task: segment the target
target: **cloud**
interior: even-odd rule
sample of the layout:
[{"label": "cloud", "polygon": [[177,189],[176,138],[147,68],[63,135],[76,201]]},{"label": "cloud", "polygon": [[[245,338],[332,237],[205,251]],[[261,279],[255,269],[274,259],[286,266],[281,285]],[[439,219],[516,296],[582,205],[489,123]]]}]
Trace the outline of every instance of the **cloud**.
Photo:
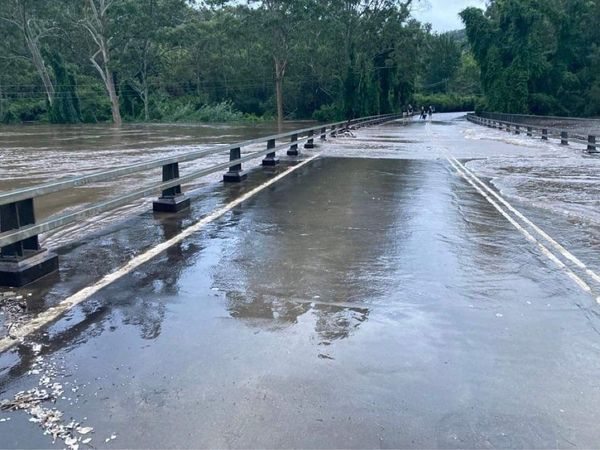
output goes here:
[{"label": "cloud", "polygon": [[425,2],[421,1],[414,10],[414,15],[419,21],[431,23],[434,31],[442,32],[451,30],[460,29],[464,27],[458,15],[460,11],[468,7],[473,6],[483,8],[485,7],[485,0],[428,0]]}]

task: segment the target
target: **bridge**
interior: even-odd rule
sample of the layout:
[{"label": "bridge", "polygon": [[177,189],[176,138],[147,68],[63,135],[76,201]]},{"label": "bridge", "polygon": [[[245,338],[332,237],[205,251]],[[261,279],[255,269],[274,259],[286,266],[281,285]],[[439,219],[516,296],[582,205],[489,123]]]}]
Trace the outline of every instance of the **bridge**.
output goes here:
[{"label": "bridge", "polygon": [[[7,447],[49,447],[55,434],[58,446],[139,447],[306,447],[367,448],[592,447],[598,443],[600,348],[600,267],[597,256],[600,234],[581,185],[598,171],[593,135],[505,118],[439,113],[430,122],[392,115],[315,127],[23,188],[0,194],[4,212],[1,243],[6,281],[25,286],[10,289],[6,299],[22,297],[23,313],[6,314],[0,345],[0,441]],[[123,195],[37,219],[31,199],[99,182],[120,183],[118,177],[160,169],[163,178],[141,186],[121,183]],[[151,210],[133,214],[45,251],[40,235],[54,228],[77,224],[160,190]],[[180,164],[215,154],[229,155],[229,160],[179,173]],[[192,179],[211,174],[220,177],[189,191],[182,188]]]}]

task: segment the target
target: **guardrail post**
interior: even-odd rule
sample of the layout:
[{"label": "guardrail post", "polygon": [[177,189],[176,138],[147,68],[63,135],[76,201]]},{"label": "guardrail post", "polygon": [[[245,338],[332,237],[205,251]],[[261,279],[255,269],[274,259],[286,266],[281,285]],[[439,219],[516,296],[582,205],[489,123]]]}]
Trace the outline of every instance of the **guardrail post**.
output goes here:
[{"label": "guardrail post", "polygon": [[568,132],[566,131],[561,131],[560,135],[561,141],[561,145],[569,145],[568,138]]},{"label": "guardrail post", "polygon": [[521,126],[517,125],[515,127],[515,134],[519,135],[520,133],[520,127]]},{"label": "guardrail post", "polygon": [[528,126],[527,129],[527,136],[531,137],[533,135],[532,132],[532,127]]},{"label": "guardrail post", "polygon": [[587,149],[588,153],[597,153],[596,138],[596,136],[594,135],[589,135],[588,138],[588,142]]},{"label": "guardrail post", "polygon": [[[274,166],[278,164],[280,160],[276,158],[276,154],[275,152],[271,152],[266,155],[265,159],[262,160],[262,165],[265,166]],[[273,139],[267,141],[267,149],[271,149],[275,148],[276,144],[275,140]]]},{"label": "guardrail post", "polygon": [[314,131],[312,130],[311,129],[308,133],[308,137],[309,137],[308,141],[305,143],[304,148],[307,149],[311,149],[315,148],[314,139]]},{"label": "guardrail post", "polygon": [[510,124],[506,124],[506,128],[505,128],[508,133],[512,132],[511,131],[511,126]]},{"label": "guardrail post", "polygon": [[[229,171],[224,174],[223,178],[224,182],[239,182],[246,178],[247,174],[242,169],[241,163],[233,165],[229,169]],[[241,159],[241,148],[237,147],[230,150],[230,161],[235,161]]]},{"label": "guardrail post", "polygon": [[[163,190],[161,196],[153,202],[153,210],[156,212],[177,212],[190,206],[190,199],[182,193],[181,185],[176,185],[176,186]],[[162,166],[162,178],[163,182],[170,181],[179,178],[179,167],[178,163],[173,163]]]},{"label": "guardrail post", "polygon": [[332,125],[331,129],[331,133],[330,133],[332,137],[336,137],[336,125]]},{"label": "guardrail post", "polygon": [[[6,246],[0,249],[0,286],[21,287],[53,272],[58,270],[58,255],[41,248],[37,234],[31,237]],[[0,206],[0,232],[5,232],[36,224],[33,198],[20,201]]]},{"label": "guardrail post", "polygon": [[326,127],[322,127],[321,130],[320,140],[325,141],[327,138],[327,131]]},{"label": "guardrail post", "polygon": [[298,156],[299,154],[297,140],[298,140],[298,136],[297,134],[293,134],[290,141],[291,143],[290,147],[287,152],[288,157],[289,156]]},{"label": "guardrail post", "polygon": [[541,139],[544,140],[548,140],[548,130],[546,129],[542,129],[542,135]]}]

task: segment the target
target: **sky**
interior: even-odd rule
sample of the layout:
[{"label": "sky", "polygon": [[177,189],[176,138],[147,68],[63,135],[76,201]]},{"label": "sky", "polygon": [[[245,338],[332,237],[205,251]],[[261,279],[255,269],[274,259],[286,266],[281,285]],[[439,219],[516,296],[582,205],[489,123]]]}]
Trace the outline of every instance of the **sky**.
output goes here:
[{"label": "sky", "polygon": [[484,8],[485,4],[485,0],[421,0],[414,9],[414,15],[419,21],[431,23],[434,31],[441,32],[464,28],[462,22],[458,16],[458,13],[469,6]]}]

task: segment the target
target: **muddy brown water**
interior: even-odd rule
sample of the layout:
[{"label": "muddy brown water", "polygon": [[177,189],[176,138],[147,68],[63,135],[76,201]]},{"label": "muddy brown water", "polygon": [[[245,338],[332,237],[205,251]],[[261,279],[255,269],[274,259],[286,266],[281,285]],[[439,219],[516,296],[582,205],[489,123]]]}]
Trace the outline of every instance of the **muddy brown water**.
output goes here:
[{"label": "muddy brown water", "polygon": [[[142,161],[161,158],[197,150],[220,144],[238,142],[309,126],[314,122],[286,122],[280,130],[275,123],[254,124],[158,124],[124,125],[121,129],[107,125],[72,125],[64,126],[44,125],[6,126],[0,127],[0,190],[5,191],[34,185],[67,177],[125,166]],[[91,184],[36,198],[36,211],[39,219],[63,212],[74,210],[99,201],[115,197],[132,189],[161,180],[161,170],[157,169],[138,173],[110,181]],[[150,198],[101,216],[84,224],[79,224],[45,236],[50,239],[49,246],[62,243],[61,236],[67,231],[71,235],[95,230],[111,222],[115,217],[137,212],[149,207]],[[182,164],[181,174],[228,160],[227,151],[221,154]],[[219,174],[200,179],[184,187],[191,188],[219,179]]]}]

